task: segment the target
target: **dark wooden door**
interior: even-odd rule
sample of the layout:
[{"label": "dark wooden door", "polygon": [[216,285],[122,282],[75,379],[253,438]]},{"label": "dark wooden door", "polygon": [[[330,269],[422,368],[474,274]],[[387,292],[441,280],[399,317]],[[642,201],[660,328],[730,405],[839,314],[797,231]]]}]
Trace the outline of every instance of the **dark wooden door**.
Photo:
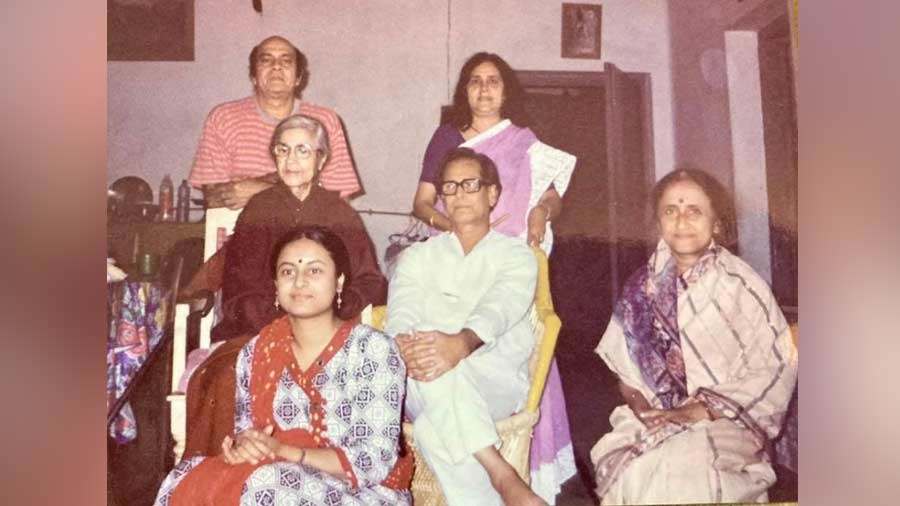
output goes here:
[{"label": "dark wooden door", "polygon": [[611,66],[601,72],[517,72],[526,92],[526,109],[531,120],[531,128],[542,141],[577,156],[575,171],[563,199],[563,214],[552,224],[556,242],[550,258],[551,286],[555,308],[563,322],[556,353],[565,396],[576,462],[584,489],[593,490],[593,475],[589,454],[591,446],[609,429],[608,418],[613,408],[620,403],[615,377],[593,351],[608,323],[615,299],[614,289],[618,275],[626,276],[644,258],[646,241],[634,239],[635,220],[644,220],[643,215],[634,217],[635,209],[640,209],[647,189],[648,169],[644,161],[650,158],[643,148],[649,126],[642,78],[624,73]]},{"label": "dark wooden door", "polygon": [[794,79],[791,62],[790,30],[787,14],[776,19],[767,27],[759,32],[759,54],[768,202],[771,253],[772,287],[778,301],[785,309],[798,306],[798,135]]},{"label": "dark wooden door", "polygon": [[541,141],[576,156],[577,160],[574,172],[563,198],[563,212],[552,225],[555,237],[554,250],[550,257],[551,281],[556,309],[566,328],[597,329],[605,326],[612,306],[609,254],[610,241],[608,203],[605,81],[602,73],[570,73],[540,72],[521,75],[526,92],[526,106],[531,128]]},{"label": "dark wooden door", "polygon": [[610,63],[605,63],[606,93],[607,173],[610,242],[614,245],[610,252],[610,263],[613,299],[617,299],[624,281],[646,260],[655,236],[648,198],[655,176],[648,161],[647,150],[650,127],[646,116],[647,106],[643,86],[639,79],[629,76]]}]

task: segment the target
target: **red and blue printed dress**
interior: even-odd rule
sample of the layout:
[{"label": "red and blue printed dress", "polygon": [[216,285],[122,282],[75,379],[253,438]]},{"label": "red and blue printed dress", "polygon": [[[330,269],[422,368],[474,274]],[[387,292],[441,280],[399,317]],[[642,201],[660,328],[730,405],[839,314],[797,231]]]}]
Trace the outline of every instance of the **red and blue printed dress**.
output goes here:
[{"label": "red and blue printed dress", "polygon": [[306,446],[328,447],[336,449],[346,473],[346,479],[340,479],[309,466],[286,461],[267,460],[255,466],[250,464],[228,465],[219,457],[196,457],[181,461],[164,480],[155,503],[160,506],[190,504],[289,505],[410,505],[410,493],[396,480],[398,463],[398,442],[401,430],[401,410],[405,391],[406,371],[394,341],[378,330],[352,321],[345,323],[322,353],[306,371],[301,371],[290,351],[290,325],[284,316],[266,327],[243,347],[238,356],[236,367],[235,433],[272,423],[276,426],[273,436],[283,441],[299,441],[293,436],[300,435]]}]

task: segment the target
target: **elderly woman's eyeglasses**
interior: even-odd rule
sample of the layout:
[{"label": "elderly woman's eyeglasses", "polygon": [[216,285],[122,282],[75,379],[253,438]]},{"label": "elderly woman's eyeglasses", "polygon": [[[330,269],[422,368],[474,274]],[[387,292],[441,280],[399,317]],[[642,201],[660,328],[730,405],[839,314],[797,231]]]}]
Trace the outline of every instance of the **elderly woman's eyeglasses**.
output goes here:
[{"label": "elderly woman's eyeglasses", "polygon": [[440,183],[440,193],[443,195],[455,195],[459,187],[461,186],[465,193],[477,193],[481,188],[484,182],[479,178],[469,178],[461,181],[446,180]]},{"label": "elderly woman's eyeglasses", "polygon": [[292,151],[298,160],[305,160],[310,158],[316,150],[306,143],[299,144],[292,148],[286,144],[278,143],[273,147],[272,151],[275,157],[279,159],[287,159]]}]

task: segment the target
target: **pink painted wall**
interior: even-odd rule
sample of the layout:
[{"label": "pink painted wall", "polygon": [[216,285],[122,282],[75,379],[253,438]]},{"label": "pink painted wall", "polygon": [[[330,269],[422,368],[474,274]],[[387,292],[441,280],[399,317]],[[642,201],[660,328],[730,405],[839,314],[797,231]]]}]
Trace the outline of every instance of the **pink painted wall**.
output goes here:
[{"label": "pink painted wall", "polygon": [[730,188],[733,184],[733,159],[728,98],[728,79],[726,74],[725,31],[730,29],[744,16],[769,0],[722,1],[718,0],[670,0],[669,15],[672,30],[671,41],[672,45],[673,111],[676,163],[699,166],[715,174]]},{"label": "pink painted wall", "polygon": [[771,280],[769,221],[765,155],[758,55],[756,44],[756,33],[777,17],[788,13],[788,0],[745,0],[741,1],[699,0],[671,0],[668,7],[671,26],[673,91],[672,96],[676,163],[694,165],[710,171],[734,191],[739,233],[740,255],[757,270],[764,279]]},{"label": "pink painted wall", "polygon": [[[292,0],[265,0],[262,16],[253,11],[249,2],[195,1],[195,62],[108,62],[108,184],[123,175],[141,175],[156,189],[164,174],[170,173],[176,185],[187,176],[203,121],[210,108],[220,102],[248,95],[252,91],[247,75],[247,53],[256,42],[271,34],[280,33],[296,43],[308,57],[311,74],[304,98],[333,108],[342,116],[367,195],[352,201],[355,208],[409,211],[424,150],[438,120],[440,105],[448,103],[460,66],[469,55],[482,49],[499,53],[517,69],[601,71],[606,60],[626,71],[650,73],[652,82],[655,165],[659,173],[665,173],[675,161],[668,2],[661,0],[604,0],[602,4],[602,60],[561,59],[560,53],[561,2],[505,0],[487,2],[472,0],[361,1],[299,2]],[[406,218],[363,215],[380,255],[385,250],[388,235],[406,228]]]}]

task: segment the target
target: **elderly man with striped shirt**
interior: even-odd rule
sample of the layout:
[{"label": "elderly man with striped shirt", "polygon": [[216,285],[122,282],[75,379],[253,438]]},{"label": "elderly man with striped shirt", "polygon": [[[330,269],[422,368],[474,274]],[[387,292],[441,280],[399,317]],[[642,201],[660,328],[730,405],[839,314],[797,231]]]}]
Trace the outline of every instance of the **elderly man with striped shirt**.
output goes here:
[{"label": "elderly man with striped shirt", "polygon": [[280,36],[271,36],[254,47],[249,56],[249,74],[255,93],[249,97],[224,103],[213,108],[206,120],[189,178],[190,185],[203,189],[207,207],[243,208],[252,196],[272,186],[278,179],[269,149],[269,143],[275,127],[281,120],[293,114],[303,114],[319,120],[326,128],[331,144],[331,155],[320,176],[320,185],[347,198],[354,196],[361,188],[346,142],[340,119],[331,109],[300,100],[301,85],[306,74],[306,58],[292,43]]}]

